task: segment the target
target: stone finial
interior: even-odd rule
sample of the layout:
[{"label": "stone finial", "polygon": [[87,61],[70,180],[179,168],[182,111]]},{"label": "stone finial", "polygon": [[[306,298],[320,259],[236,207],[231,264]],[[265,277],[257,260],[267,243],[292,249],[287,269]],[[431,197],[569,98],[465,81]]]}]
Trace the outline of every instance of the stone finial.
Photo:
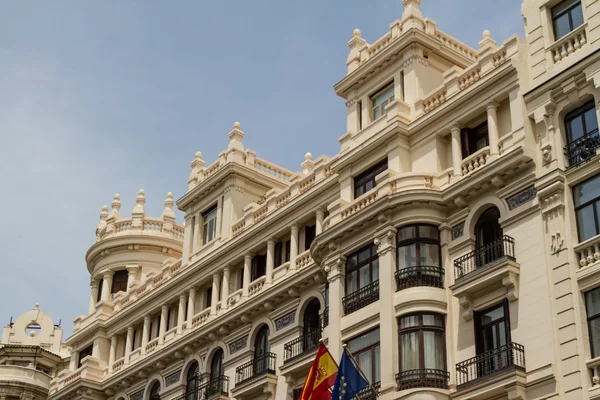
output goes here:
[{"label": "stone finial", "polygon": [[35,311],[36,310],[39,310],[40,306],[39,302],[38,304],[37,302],[34,306]]},{"label": "stone finial", "polygon": [[308,151],[305,155],[305,161],[312,161],[313,159],[313,157],[311,153],[309,152]]},{"label": "stone finial", "polygon": [[144,211],[144,207],[146,200],[145,195],[145,191],[142,189],[140,189],[136,198],[136,206],[134,207],[133,214],[144,214],[145,210]]},{"label": "stone finial", "polygon": [[347,59],[346,64],[348,68],[348,73],[349,73],[355,70],[359,67],[361,60],[361,52],[367,48],[368,46],[367,42],[362,38],[362,32],[358,29],[354,29],[351,40],[347,43],[350,49]]},{"label": "stone finial", "polygon": [[168,192],[166,196],[166,198],[164,202],[164,207],[165,207],[162,214],[163,220],[168,219],[170,219],[174,220],[175,218],[175,214],[173,210],[174,202],[173,198],[173,194],[172,192]]},{"label": "stone finial", "polygon": [[100,239],[99,233],[108,226],[106,221],[109,215],[108,210],[108,206],[104,205],[100,214],[100,221],[96,229],[96,239],[98,242]]},{"label": "stone finial", "polygon": [[112,212],[114,214],[119,212],[121,207],[120,195],[119,194],[115,194],[113,200],[111,204]]},{"label": "stone finial", "polygon": [[305,154],[305,159],[303,163],[301,165],[303,172],[303,174],[307,175],[313,172],[314,170],[314,165],[313,158],[312,154],[309,152]]},{"label": "stone finial", "polygon": [[362,34],[360,30],[361,29],[354,29],[352,35],[353,38],[362,38]]},{"label": "stone finial", "polygon": [[478,44],[480,49],[481,49],[488,46],[496,46],[497,44],[493,39],[490,31],[488,30],[484,30],[482,34],[482,39]]},{"label": "stone finial", "polygon": [[402,17],[403,20],[407,19],[411,17],[415,17],[421,19],[423,18],[421,11],[419,7],[420,6],[421,0],[402,0],[403,5],[405,8]]},{"label": "stone finial", "polygon": [[108,207],[107,205],[103,205],[102,210],[100,214],[100,221],[106,221],[106,220],[108,216]]},{"label": "stone finial", "polygon": [[199,177],[198,175],[203,167],[205,166],[205,162],[202,158],[202,152],[196,152],[194,159],[190,164],[192,169],[188,178],[188,191],[192,188],[198,183]]},{"label": "stone finial", "polygon": [[229,134],[230,142],[235,141],[237,141],[241,143],[244,136],[244,132],[241,129],[241,125],[240,123],[236,121],[233,125],[233,129],[232,130]]}]

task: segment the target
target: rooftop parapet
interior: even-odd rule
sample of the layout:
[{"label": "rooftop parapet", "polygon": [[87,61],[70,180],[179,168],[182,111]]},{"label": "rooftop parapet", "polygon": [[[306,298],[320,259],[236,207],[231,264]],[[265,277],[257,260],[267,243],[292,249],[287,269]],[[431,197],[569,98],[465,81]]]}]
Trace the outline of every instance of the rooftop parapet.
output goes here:
[{"label": "rooftop parapet", "polygon": [[116,194],[111,205],[112,209],[110,213],[108,211],[108,206],[104,205],[100,214],[100,222],[97,227],[96,232],[96,243],[109,238],[131,235],[148,235],[174,239],[178,241],[183,241],[184,227],[175,222],[175,215],[173,210],[174,202],[172,192],[167,193],[164,203],[164,210],[160,218],[151,218],[146,216],[144,207],[146,200],[145,193],[142,188],[138,193],[131,218],[123,218],[120,213],[121,203],[119,194]]}]

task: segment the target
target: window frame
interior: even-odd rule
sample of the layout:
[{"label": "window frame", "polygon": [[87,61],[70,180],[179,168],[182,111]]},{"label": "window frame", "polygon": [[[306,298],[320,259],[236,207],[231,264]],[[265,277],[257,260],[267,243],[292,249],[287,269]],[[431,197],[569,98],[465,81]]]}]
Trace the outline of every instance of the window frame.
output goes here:
[{"label": "window frame", "polygon": [[[379,371],[379,377],[381,380],[381,370],[380,366],[381,356],[381,330],[379,326],[365,332],[361,333],[346,341],[346,345],[349,349],[351,346],[351,342],[358,339],[363,336],[367,335],[372,334],[376,331],[380,332],[379,333],[379,340],[375,343],[369,345],[355,350],[351,352],[352,355],[358,365],[359,365],[359,359],[361,354],[369,352],[371,353],[371,366],[372,376],[368,377],[365,376],[368,380],[371,386],[375,385],[381,381],[371,381],[375,379],[374,375],[378,369]],[[375,350],[378,346],[380,350],[379,360],[376,360],[375,354],[376,356]]]},{"label": "window frame", "polygon": [[[114,271],[111,287],[111,294],[115,294],[121,291],[127,292],[128,272],[125,268],[124,270],[120,270]],[[119,276],[120,280],[116,279]],[[123,281],[123,277],[125,277],[124,279]]]},{"label": "window frame", "polygon": [[[584,181],[577,184],[572,187],[574,207],[575,219],[576,226],[577,230],[578,239],[579,243],[592,238],[600,234],[600,217],[598,208],[600,207],[600,194],[596,197],[578,206],[575,205],[575,200],[576,192],[577,188],[593,180],[600,180],[600,174],[598,174]],[[578,211],[579,211],[591,205],[592,206],[592,210],[594,214],[594,222],[596,230],[596,235],[582,241],[582,233],[580,229],[578,217]]]},{"label": "window frame", "polygon": [[[217,237],[218,208],[218,204],[215,204],[207,210],[201,214],[202,218],[202,244],[203,246],[214,241]],[[211,232],[209,232],[211,222],[215,222]],[[215,217],[208,218],[213,212]]]},{"label": "window frame", "polygon": [[311,225],[306,225],[304,228],[304,245],[305,250],[309,250],[312,243],[316,237],[316,223]]},{"label": "window frame", "polygon": [[[402,356],[403,352],[402,345],[402,335],[418,332],[418,343],[419,349],[418,360],[419,368],[416,370],[425,370],[430,368],[425,368],[425,347],[424,332],[433,332],[442,333],[443,353],[443,367],[442,371],[448,371],[447,359],[446,336],[445,332],[446,326],[446,316],[443,314],[432,312],[421,311],[402,315],[397,318],[398,348],[399,366],[398,364],[399,372],[412,371],[402,369]],[[442,325],[441,327],[436,325],[424,325],[423,318],[426,315],[432,315],[437,317],[441,317]],[[401,319],[409,317],[413,317],[418,315],[418,325],[405,328],[401,328]]]},{"label": "window frame", "polygon": [[[572,32],[576,29],[581,26],[581,25],[575,26],[573,24],[572,11],[579,6],[582,12],[582,25],[585,23],[585,19],[583,13],[583,5],[581,0],[564,0],[559,2],[551,8],[550,12],[550,16],[551,20],[553,33],[555,41],[558,41]],[[558,35],[556,22],[565,14],[568,14],[569,31],[563,35],[559,37]],[[554,11],[564,3],[569,1],[573,1],[571,5],[566,7],[563,11],[558,12]]]},{"label": "window frame", "polygon": [[78,370],[82,365],[82,361],[85,357],[92,356],[93,352],[93,344],[91,344],[81,349],[83,350],[78,351],[77,358],[78,359],[77,366]]},{"label": "window frame", "polygon": [[263,254],[257,254],[252,257],[251,268],[251,283],[258,279],[266,275],[266,258],[267,258],[266,254],[262,255]]},{"label": "window frame", "polygon": [[[399,249],[402,247],[407,247],[413,244],[418,245],[416,247],[416,264],[413,266],[421,266],[420,248],[420,244],[424,244],[437,245],[438,249],[438,265],[435,267],[440,267],[442,263],[441,256],[441,245],[439,227],[432,224],[420,223],[415,224],[405,225],[399,228],[396,240],[397,257],[396,258],[396,270],[400,270]],[[420,227],[429,227],[434,228],[438,235],[437,240],[429,237],[420,237]],[[400,232],[402,229],[415,227],[415,235],[413,238],[405,239],[400,239]],[[414,265],[408,265],[407,267],[411,267]]]},{"label": "window frame", "polygon": [[[386,115],[387,113],[385,109],[387,106],[395,100],[395,91],[394,82],[393,80],[384,85],[374,93],[369,96],[370,100],[371,110],[371,114],[372,122]],[[391,88],[391,95],[386,98],[383,98],[383,95],[390,90]],[[383,101],[378,105],[375,106],[375,101],[381,99]],[[379,112],[379,116],[375,116],[377,109]]]},{"label": "window frame", "polygon": [[483,350],[484,344],[483,342],[484,338],[484,329],[492,325],[497,325],[497,319],[487,324],[482,324],[481,317],[485,314],[496,309],[501,308],[503,309],[503,318],[505,326],[505,332],[506,344],[510,344],[512,341],[511,332],[510,315],[508,299],[504,298],[501,302],[482,310],[474,312],[474,322],[475,334],[476,354],[478,355],[490,350]]},{"label": "window frame", "polygon": [[[365,194],[377,187],[376,180],[375,181],[376,176],[387,170],[389,168],[387,155],[385,158],[379,161],[361,173],[354,177],[353,181],[354,197],[355,199]],[[366,190],[366,186],[369,182],[373,182],[373,188]],[[359,189],[365,190],[359,194]]]},{"label": "window frame", "polygon": [[600,312],[591,316],[589,315],[588,294],[596,291],[600,291],[600,287],[596,287],[596,288],[589,290],[584,293],[584,299],[586,311],[586,321],[587,325],[590,350],[590,353],[593,359],[600,356],[600,349],[594,349],[592,331],[590,322],[594,320],[600,319]]},{"label": "window frame", "polygon": [[[489,146],[489,130],[488,123],[487,119],[473,128],[465,128],[461,129],[461,151],[463,160],[474,154],[484,148]],[[478,147],[478,143],[480,139],[485,139],[485,145],[479,148]]]},{"label": "window frame", "polygon": [[[379,258],[377,246],[373,243],[356,250],[347,257],[345,269],[345,295],[348,296],[357,291],[361,290],[361,288],[365,287],[379,280],[379,264],[377,268],[378,273],[376,279],[373,279],[373,266],[372,264],[376,259],[378,263]],[[349,292],[348,282],[348,278],[353,271],[358,271],[366,265],[369,265],[369,276],[370,280],[368,284],[361,286],[360,273],[357,273],[357,288],[355,291]],[[360,262],[358,260],[358,254],[368,249],[371,251],[371,255],[367,259]],[[350,268],[348,266],[349,259],[355,256],[357,261],[355,265]]]},{"label": "window frame", "polygon": [[[573,139],[572,129],[570,123],[576,119],[581,117],[584,134],[581,137],[587,136],[595,131],[593,130],[588,132],[586,124],[587,125],[585,118],[583,117],[586,112],[592,110],[596,110],[595,101],[593,98],[583,105],[573,110],[566,114],[563,120],[565,128],[566,136],[566,145],[572,144],[574,142],[580,139]],[[598,131],[598,127],[594,130]]]}]

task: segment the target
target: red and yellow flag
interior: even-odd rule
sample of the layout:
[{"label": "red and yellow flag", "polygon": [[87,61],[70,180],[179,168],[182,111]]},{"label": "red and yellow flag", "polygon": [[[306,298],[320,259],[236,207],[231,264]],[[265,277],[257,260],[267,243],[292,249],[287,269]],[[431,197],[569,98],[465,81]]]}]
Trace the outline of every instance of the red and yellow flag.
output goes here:
[{"label": "red and yellow flag", "polygon": [[338,370],[338,366],[325,345],[321,343],[315,359],[312,364],[298,400],[331,400],[331,393],[329,390],[335,382]]}]

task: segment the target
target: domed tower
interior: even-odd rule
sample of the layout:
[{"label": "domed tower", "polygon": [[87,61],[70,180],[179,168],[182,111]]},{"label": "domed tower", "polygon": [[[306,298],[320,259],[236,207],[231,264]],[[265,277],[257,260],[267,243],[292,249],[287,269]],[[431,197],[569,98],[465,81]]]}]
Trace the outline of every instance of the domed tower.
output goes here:
[{"label": "domed tower", "polygon": [[[164,210],[160,218],[151,218],[146,216],[144,207],[146,199],[144,190],[140,190],[136,199],[136,203],[130,218],[123,218],[120,212],[121,205],[120,196],[116,194],[112,203],[112,211],[108,213],[108,207],[104,206],[100,215],[100,222],[96,230],[96,243],[87,251],[86,260],[91,277],[91,292],[88,316],[95,315],[101,318],[107,318],[133,298],[129,295],[142,284],[158,276],[165,267],[181,258],[183,243],[183,227],[175,222],[173,194],[169,192],[164,203]],[[81,322],[91,318],[79,317],[75,322],[75,331],[82,328]]]}]

